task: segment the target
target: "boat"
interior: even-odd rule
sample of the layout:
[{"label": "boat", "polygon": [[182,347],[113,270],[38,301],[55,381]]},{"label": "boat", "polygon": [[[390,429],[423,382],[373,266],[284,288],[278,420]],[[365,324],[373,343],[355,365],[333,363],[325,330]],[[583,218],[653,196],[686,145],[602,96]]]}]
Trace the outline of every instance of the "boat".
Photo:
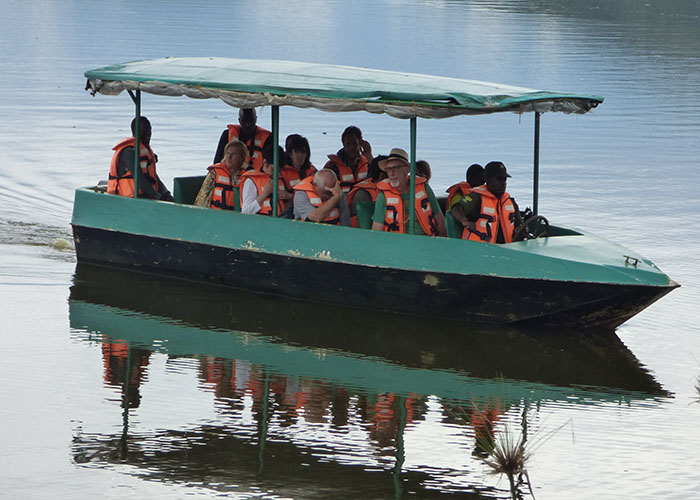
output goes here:
[{"label": "boat", "polygon": [[[379,232],[207,209],[191,205],[204,176],[174,178],[174,203],[107,195],[99,186],[76,188],[72,224],[78,261],[154,272],[271,295],[281,295],[318,303],[339,304],[366,310],[371,308],[406,315],[446,318],[468,323],[558,325],[615,328],[678,286],[651,261],[633,251],[584,231],[547,224],[548,231],[538,237],[502,245],[465,241],[456,236],[448,213],[448,238]],[[535,137],[533,211],[536,223],[545,219],[538,213],[540,115],[547,112],[585,114],[604,101],[598,96],[536,90],[469,80],[312,63],[218,58],[164,58],[117,64],[85,72],[89,92],[115,96],[127,90],[135,103],[136,118],[141,114],[141,92],[167,96],[185,96],[196,99],[215,98],[237,108],[271,106],[273,143],[279,143],[279,106],[291,106],[337,112],[364,110],[409,121],[411,173],[415,172],[417,119],[489,114],[502,112],[535,113]],[[410,224],[415,224],[411,197]],[[275,157],[275,177],[280,163]]]}]

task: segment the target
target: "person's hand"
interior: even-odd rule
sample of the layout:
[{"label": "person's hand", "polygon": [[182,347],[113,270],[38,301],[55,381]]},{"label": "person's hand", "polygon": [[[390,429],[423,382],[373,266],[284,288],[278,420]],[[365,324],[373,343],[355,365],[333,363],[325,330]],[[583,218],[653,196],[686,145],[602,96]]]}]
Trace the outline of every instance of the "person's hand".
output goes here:
[{"label": "person's hand", "polygon": [[327,191],[331,193],[331,198],[336,200],[340,199],[341,196],[342,198],[342,189],[340,183],[341,182],[337,182],[330,188],[326,188]]},{"label": "person's hand", "polygon": [[286,190],[286,189],[280,187],[278,194],[280,199],[287,201],[288,200],[292,199],[292,194],[287,191]]},{"label": "person's hand", "polygon": [[360,143],[361,154],[363,154],[370,162],[373,157],[372,154],[372,150],[371,146],[369,142],[363,139],[362,139]]},{"label": "person's hand", "polygon": [[468,228],[469,231],[475,231],[476,229],[476,223],[465,219],[462,223],[464,227]]},{"label": "person's hand", "polygon": [[273,180],[270,178],[265,184],[262,189],[262,191],[261,195],[263,199],[270,195],[272,193],[273,187]]}]

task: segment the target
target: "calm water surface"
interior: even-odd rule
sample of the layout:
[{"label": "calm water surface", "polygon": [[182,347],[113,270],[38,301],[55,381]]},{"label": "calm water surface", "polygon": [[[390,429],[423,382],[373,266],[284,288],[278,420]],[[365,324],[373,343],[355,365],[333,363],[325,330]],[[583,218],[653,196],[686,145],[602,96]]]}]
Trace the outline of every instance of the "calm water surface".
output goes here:
[{"label": "calm water surface", "polygon": [[[682,1],[495,1],[255,2],[115,1],[4,1],[0,26],[0,311],[2,319],[0,498],[215,498],[508,498],[508,480],[489,473],[480,436],[524,433],[534,451],[528,468],[535,498],[700,498],[700,390],[699,288],[700,212],[700,5]],[[606,101],[588,116],[542,116],[541,210],[552,222],[591,230],[633,248],[651,259],[683,286],[613,332],[532,332],[476,329],[461,325],[357,313],[88,266],[76,266],[69,225],[74,188],[106,177],[113,144],[127,134],[133,108],[127,95],[94,98],[84,91],[84,71],[117,62],[165,56],[215,56],[290,59],[416,72],[602,95]],[[468,163],[502,159],[513,174],[508,189],[523,206],[531,204],[532,116],[512,115],[418,122],[418,156],[431,162],[436,192],[461,179]],[[220,102],[145,96],[142,111],[152,120],[161,178],[201,174],[211,161],[221,129],[237,112]],[[282,108],[281,135],[299,131],[310,139],[314,164],[340,147],[339,133],[351,122],[361,127],[377,153],[408,146],[408,122],[366,114],[334,114]],[[258,121],[269,127],[270,109],[261,109]]]}]

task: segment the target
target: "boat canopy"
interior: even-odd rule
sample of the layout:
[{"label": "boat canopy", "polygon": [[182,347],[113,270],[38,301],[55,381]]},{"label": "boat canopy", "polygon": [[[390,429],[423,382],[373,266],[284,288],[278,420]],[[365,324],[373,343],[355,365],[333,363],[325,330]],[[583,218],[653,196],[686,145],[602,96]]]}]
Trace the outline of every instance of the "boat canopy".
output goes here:
[{"label": "boat canopy", "polygon": [[125,90],[132,91],[139,90],[152,94],[198,98],[217,98],[236,108],[267,106],[291,106],[336,112],[363,111],[380,114],[384,113],[397,118],[444,118],[460,115],[475,115],[502,112],[558,112],[583,114],[596,107],[604,98],[597,96],[538,90],[471,80],[334,65],[287,61],[203,57],[195,58],[164,58],[123,63],[87,71],[88,91],[114,96]]}]

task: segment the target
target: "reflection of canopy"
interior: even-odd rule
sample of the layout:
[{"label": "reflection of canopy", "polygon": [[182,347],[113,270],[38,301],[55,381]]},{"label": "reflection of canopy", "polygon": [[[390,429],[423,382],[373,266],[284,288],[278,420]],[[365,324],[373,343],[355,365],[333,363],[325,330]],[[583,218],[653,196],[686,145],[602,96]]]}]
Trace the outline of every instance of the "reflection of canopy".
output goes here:
[{"label": "reflection of canopy", "polygon": [[450,116],[484,114],[500,112],[545,112],[586,113],[603,101],[602,97],[530,89],[478,81],[344,66],[286,61],[202,58],[166,58],[117,64],[85,72],[93,91],[113,96],[125,90],[140,90],[153,94],[199,98],[218,98],[235,108],[271,105],[285,105],[329,111],[367,111],[373,113],[385,113],[398,118],[445,118]]}]

